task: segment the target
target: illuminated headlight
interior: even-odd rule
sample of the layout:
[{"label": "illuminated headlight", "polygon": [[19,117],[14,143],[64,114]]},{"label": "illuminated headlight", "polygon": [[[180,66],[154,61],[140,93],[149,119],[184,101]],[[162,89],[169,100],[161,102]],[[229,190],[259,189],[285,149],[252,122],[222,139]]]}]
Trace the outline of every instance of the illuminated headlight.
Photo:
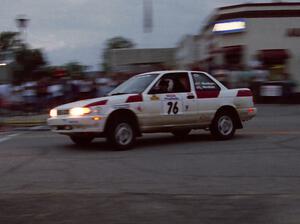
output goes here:
[{"label": "illuminated headlight", "polygon": [[74,108],[70,109],[69,114],[72,116],[81,116],[91,113],[91,109],[87,107],[76,107],[78,108]]},{"label": "illuminated headlight", "polygon": [[51,109],[50,112],[50,117],[56,117],[57,115],[57,109]]}]

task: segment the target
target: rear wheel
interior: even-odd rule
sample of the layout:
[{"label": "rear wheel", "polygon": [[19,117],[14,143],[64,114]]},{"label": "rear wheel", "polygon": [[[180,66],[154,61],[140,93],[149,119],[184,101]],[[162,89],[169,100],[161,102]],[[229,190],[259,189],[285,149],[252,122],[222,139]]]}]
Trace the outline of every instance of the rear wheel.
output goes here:
[{"label": "rear wheel", "polygon": [[176,137],[184,137],[188,136],[191,131],[191,129],[180,129],[172,131],[172,134]]},{"label": "rear wheel", "polygon": [[70,139],[77,145],[83,146],[88,145],[92,142],[93,138],[94,137],[88,136],[70,136]]},{"label": "rear wheel", "polygon": [[231,139],[234,135],[236,129],[234,120],[233,115],[227,112],[221,112],[217,114],[213,121],[211,125],[210,130],[213,136],[219,140],[226,140]]},{"label": "rear wheel", "polygon": [[124,120],[115,120],[111,125],[108,131],[107,136],[108,142],[111,143],[116,150],[123,150],[130,149],[133,145],[135,142],[136,136],[136,132],[134,128],[134,126],[131,122]]}]

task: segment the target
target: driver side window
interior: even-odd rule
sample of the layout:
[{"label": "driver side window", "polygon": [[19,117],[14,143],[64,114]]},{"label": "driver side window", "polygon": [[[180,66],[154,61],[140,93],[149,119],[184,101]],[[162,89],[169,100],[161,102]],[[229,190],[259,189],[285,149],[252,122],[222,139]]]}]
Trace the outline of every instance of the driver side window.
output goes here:
[{"label": "driver side window", "polygon": [[177,93],[190,92],[190,84],[189,80],[188,73],[169,73],[171,74],[166,74],[161,77],[152,88],[149,92],[149,94],[156,94],[173,93]]}]

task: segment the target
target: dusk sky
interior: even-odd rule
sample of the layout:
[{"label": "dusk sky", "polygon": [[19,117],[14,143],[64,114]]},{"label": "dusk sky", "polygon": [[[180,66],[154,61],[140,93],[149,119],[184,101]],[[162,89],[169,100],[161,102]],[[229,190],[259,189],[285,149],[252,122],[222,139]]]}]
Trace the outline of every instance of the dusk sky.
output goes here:
[{"label": "dusk sky", "polygon": [[[84,64],[92,66],[93,69],[98,69],[101,58],[101,52],[107,39],[116,36],[123,36],[132,40],[141,48],[148,47],[174,47],[185,34],[197,34],[208,16],[217,7],[234,4],[249,2],[240,0],[153,0],[153,12],[154,16],[153,21],[154,26],[152,33],[143,33],[143,0],[29,0],[1,0],[0,15],[0,32],[5,31],[13,31],[17,30],[15,22],[17,15],[24,14],[31,19],[27,30],[27,40],[32,47],[44,48],[43,49],[49,63],[53,65],[60,65],[72,61],[78,61]],[[262,2],[260,1],[250,1],[253,2]]]}]

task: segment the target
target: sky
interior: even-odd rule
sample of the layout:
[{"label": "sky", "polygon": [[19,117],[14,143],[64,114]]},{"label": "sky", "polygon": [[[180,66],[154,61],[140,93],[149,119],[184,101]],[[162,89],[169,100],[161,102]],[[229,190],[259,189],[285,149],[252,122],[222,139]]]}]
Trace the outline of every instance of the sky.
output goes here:
[{"label": "sky", "polygon": [[17,31],[15,20],[18,15],[26,15],[30,20],[26,34],[26,40],[32,48],[42,48],[48,62],[52,65],[61,65],[73,61],[77,61],[85,65],[91,66],[91,70],[97,70],[101,61],[101,53],[105,45],[106,40],[115,36],[122,36],[131,39],[140,48],[156,48],[175,47],[182,37],[187,34],[197,34],[205,22],[207,18],[215,8],[223,6],[248,2],[263,2],[261,1],[225,0],[153,0],[153,29],[151,33],[143,33],[143,0],[0,0],[0,32],[7,31]]}]

